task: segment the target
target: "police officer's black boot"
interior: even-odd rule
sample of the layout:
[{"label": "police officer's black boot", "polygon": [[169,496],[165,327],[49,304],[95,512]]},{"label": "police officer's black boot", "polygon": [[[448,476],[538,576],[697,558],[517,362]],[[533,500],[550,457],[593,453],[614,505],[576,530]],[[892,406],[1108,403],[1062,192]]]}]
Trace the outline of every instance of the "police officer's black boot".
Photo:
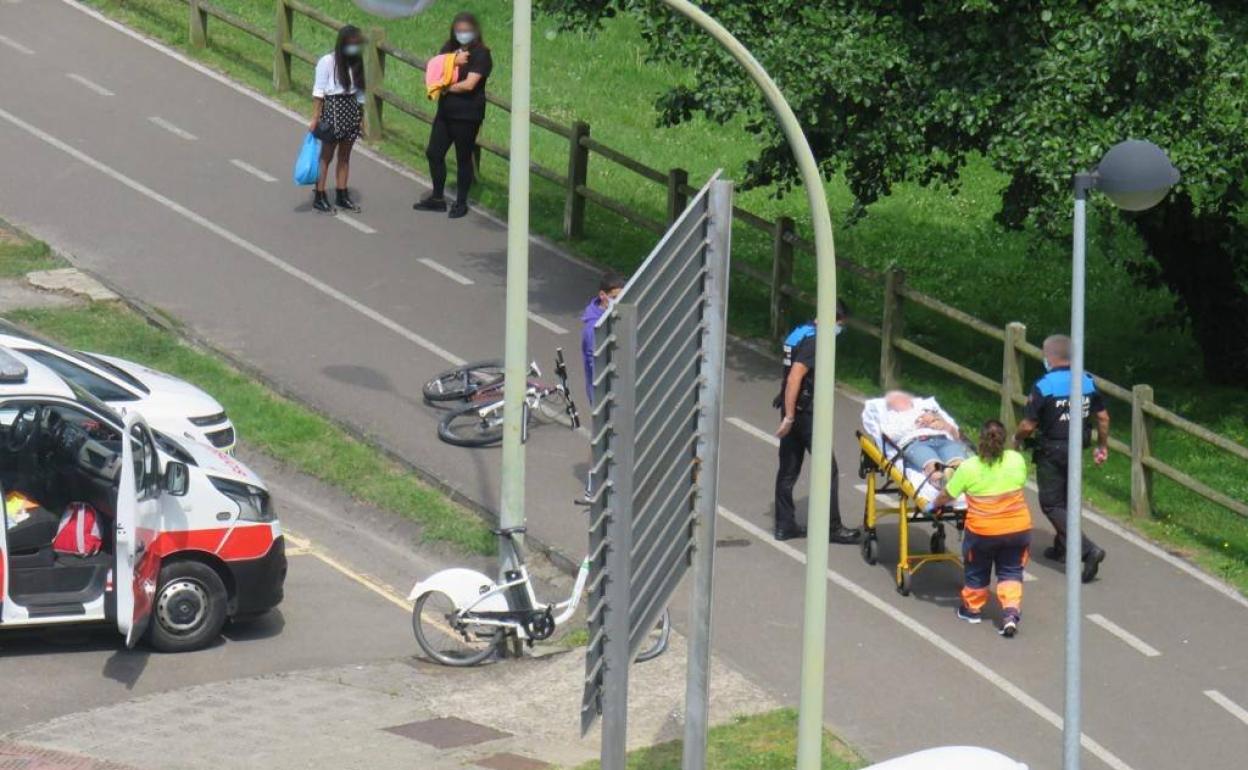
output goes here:
[{"label": "police officer's black boot", "polygon": [[778,541],[784,541],[792,539],[798,539],[807,537],[807,529],[795,523],[784,526],[777,526],[774,531],[774,538]]},{"label": "police officer's black boot", "polygon": [[861,538],[861,530],[852,528],[848,528],[842,525],[832,526],[829,535],[829,542],[836,544],[856,544],[860,542]]}]

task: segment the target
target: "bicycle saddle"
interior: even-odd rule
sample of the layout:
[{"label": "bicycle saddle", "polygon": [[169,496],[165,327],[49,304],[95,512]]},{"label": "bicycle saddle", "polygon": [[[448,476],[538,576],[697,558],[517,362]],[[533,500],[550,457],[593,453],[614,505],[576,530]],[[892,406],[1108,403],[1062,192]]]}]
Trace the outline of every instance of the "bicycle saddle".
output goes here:
[{"label": "bicycle saddle", "polygon": [[497,536],[507,536],[509,537],[515,534],[525,534],[527,531],[527,526],[519,526],[515,527],[512,527],[500,529],[491,529],[491,533]]}]

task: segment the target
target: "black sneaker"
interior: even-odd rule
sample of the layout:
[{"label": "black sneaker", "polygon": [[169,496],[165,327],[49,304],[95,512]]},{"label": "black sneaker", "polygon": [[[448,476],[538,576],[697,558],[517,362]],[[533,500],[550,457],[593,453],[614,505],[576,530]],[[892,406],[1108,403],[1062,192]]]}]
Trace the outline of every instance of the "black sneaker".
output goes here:
[{"label": "black sneaker", "polygon": [[1003,616],[1002,624],[998,632],[1002,636],[1006,638],[1012,638],[1017,634],[1020,618],[1018,614],[1013,612],[1008,612]]},{"label": "black sneaker", "polygon": [[336,203],[338,208],[345,209],[357,213],[363,210],[349,197],[349,191],[345,190],[336,190]]},{"label": "black sneaker", "polygon": [[792,539],[806,538],[807,534],[807,529],[795,524],[788,527],[782,528],[778,527],[774,530],[774,538],[778,541],[784,541]]},{"label": "black sneaker", "polygon": [[1092,582],[1097,576],[1101,562],[1105,559],[1106,553],[1103,549],[1097,548],[1084,557],[1082,573],[1082,582],[1086,584]]},{"label": "black sneaker", "polygon": [[420,211],[426,211],[443,212],[447,211],[448,207],[445,199],[432,196],[428,196],[414,203],[412,209]]},{"label": "black sneaker", "polygon": [[957,610],[956,614],[959,619],[971,624],[980,624],[982,621],[982,612],[972,611],[964,605],[960,605]]},{"label": "black sneaker", "polygon": [[836,544],[856,544],[860,542],[861,538],[861,530],[848,528],[840,526],[830,531],[829,536],[829,542]]},{"label": "black sneaker", "polygon": [[335,209],[330,203],[326,192],[315,192],[314,197],[313,208],[319,211],[332,214],[335,213]]},{"label": "black sneaker", "polygon": [[469,210],[468,205],[457,203],[452,205],[448,213],[448,218],[453,219],[461,218],[467,215]]}]

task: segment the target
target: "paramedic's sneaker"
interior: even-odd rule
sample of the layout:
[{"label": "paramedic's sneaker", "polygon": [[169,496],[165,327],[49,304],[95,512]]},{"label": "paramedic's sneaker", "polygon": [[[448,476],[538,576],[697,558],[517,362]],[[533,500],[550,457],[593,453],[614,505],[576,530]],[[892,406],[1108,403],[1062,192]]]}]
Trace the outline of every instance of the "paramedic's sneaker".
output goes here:
[{"label": "paramedic's sneaker", "polygon": [[848,528],[840,526],[830,531],[829,538],[829,543],[842,544],[856,544],[860,542],[861,538],[861,530]]},{"label": "paramedic's sneaker", "polygon": [[1014,612],[1008,612],[1003,616],[1002,625],[998,632],[1002,636],[1008,638],[1013,638],[1017,633],[1020,620],[1020,616]]},{"label": "paramedic's sneaker", "polygon": [[1105,549],[1097,548],[1084,557],[1082,573],[1082,582],[1086,584],[1092,582],[1096,577],[1098,573],[1100,564],[1106,557]]},{"label": "paramedic's sneaker", "polygon": [[425,211],[446,212],[448,207],[445,199],[428,196],[413,204],[413,209],[420,211]]},{"label": "paramedic's sneaker", "polygon": [[958,607],[956,614],[958,618],[972,624],[979,624],[982,620],[982,612],[973,611],[963,605]]},{"label": "paramedic's sneaker", "polygon": [[777,527],[774,531],[774,539],[778,541],[784,541],[792,539],[798,539],[807,537],[807,529],[795,524],[787,527]]},{"label": "paramedic's sneaker", "polygon": [[461,218],[467,215],[469,210],[466,204],[455,203],[450,207],[448,214],[448,218],[453,219]]}]

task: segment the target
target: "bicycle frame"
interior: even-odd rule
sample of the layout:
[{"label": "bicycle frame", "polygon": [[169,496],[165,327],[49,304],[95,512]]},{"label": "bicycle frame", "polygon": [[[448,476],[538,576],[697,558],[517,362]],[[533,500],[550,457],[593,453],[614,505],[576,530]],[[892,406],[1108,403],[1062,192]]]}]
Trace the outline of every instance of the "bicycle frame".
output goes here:
[{"label": "bicycle frame", "polygon": [[[506,601],[509,590],[524,585],[532,609],[540,612],[543,608],[535,594],[527,567],[522,561],[518,570],[520,576],[514,580],[496,585],[490,590],[482,594],[469,606],[456,609],[456,619],[462,622],[469,622],[474,625],[508,628],[522,638],[528,637],[522,623],[509,616],[529,610],[510,608],[506,612],[489,610],[476,613],[473,609],[487,602],[491,598],[501,595]],[[588,578],[590,565],[586,557],[580,565],[571,596],[563,601],[545,606],[547,610],[560,613],[553,618],[556,628],[570,620],[579,606]]]}]

